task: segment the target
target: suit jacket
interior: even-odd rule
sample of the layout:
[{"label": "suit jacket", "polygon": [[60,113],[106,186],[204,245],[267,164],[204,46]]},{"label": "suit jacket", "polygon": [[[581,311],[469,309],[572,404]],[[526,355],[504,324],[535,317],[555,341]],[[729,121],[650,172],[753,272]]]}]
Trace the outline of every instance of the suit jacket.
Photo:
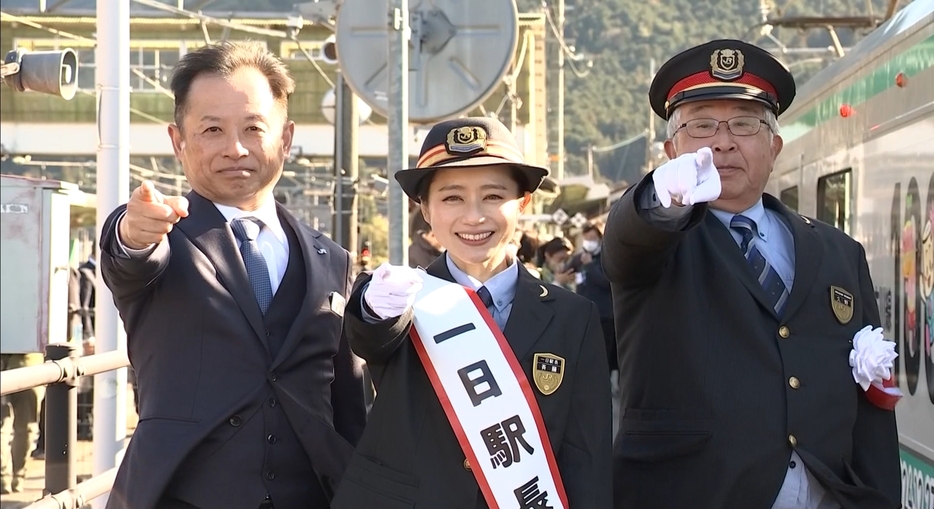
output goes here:
[{"label": "suit jacket", "polygon": [[148,256],[136,260],[113,253],[116,224],[125,207],[113,211],[102,231],[101,271],[127,329],[129,358],[137,374],[140,391],[140,420],[120,468],[108,504],[109,509],[152,509],[187,454],[213,430],[237,416],[266,403],[270,386],[309,459],[326,494],[334,492],[364,426],[365,411],[360,370],[341,334],[340,300],[350,291],[350,254],[318,232],[297,221],[286,209],[277,203],[278,216],[295,232],[299,245],[290,245],[290,250],[301,249],[307,280],[302,310],[291,327],[277,356],[272,358],[264,336],[263,318],[257,304],[233,233],[223,216],[210,201],[193,192],[188,195],[190,212]]},{"label": "suit jacket", "polygon": [[[369,423],[332,504],[332,509],[358,509],[368,507],[386,509],[413,508],[475,509],[487,507],[476,480],[408,335],[412,320],[411,308],[398,318],[374,324],[364,322],[361,314],[362,292],[371,275],[362,273],[358,278],[345,317],[346,333],[355,353],[366,359],[378,393],[369,417]],[[550,352],[566,359],[565,378],[555,393],[545,396],[534,390],[572,509],[609,509],[611,501],[611,429],[609,379],[599,318],[594,304],[576,295],[539,281],[520,265],[517,292],[504,333],[526,375],[531,381],[533,356],[536,352]],[[442,255],[429,266],[428,274],[454,282]]]},{"label": "suit jacket", "polygon": [[[638,212],[638,196],[653,177],[649,175],[632,191],[623,196],[610,212],[604,239],[604,265],[614,293],[620,373],[620,430],[614,444],[615,501],[617,509],[770,508],[782,485],[792,450],[796,451],[811,472],[845,509],[894,509],[900,505],[900,474],[895,415],[871,405],[853,378],[848,360],[854,334],[865,326],[881,323],[863,246],[833,227],[793,213],[771,195],[763,195],[764,206],[780,214],[794,237],[795,267],[794,284],[781,318],[775,314],[727,228],[704,205],[694,206],[688,225],[678,232],[664,231],[645,222]],[[852,294],[852,319],[837,318],[830,303],[832,285]]]}]

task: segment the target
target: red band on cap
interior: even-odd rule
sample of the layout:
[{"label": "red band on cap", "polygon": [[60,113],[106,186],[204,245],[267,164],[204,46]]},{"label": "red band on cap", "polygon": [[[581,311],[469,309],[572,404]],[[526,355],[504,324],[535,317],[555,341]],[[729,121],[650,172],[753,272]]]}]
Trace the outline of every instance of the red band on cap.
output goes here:
[{"label": "red band on cap", "polygon": [[739,79],[731,81],[722,81],[712,77],[708,71],[702,71],[686,77],[676,83],[671,89],[667,97],[669,101],[677,94],[686,90],[699,86],[715,84],[726,85],[739,84],[751,86],[760,89],[777,97],[777,94],[773,86],[767,81],[762,78],[747,72],[742,75]]}]

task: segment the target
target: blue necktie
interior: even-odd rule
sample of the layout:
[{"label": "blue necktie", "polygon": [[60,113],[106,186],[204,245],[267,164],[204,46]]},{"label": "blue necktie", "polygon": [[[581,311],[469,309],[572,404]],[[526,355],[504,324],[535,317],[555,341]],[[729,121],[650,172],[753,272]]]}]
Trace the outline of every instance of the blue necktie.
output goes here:
[{"label": "blue necktie", "polygon": [[757,246],[758,235],[757,224],[751,219],[742,215],[735,215],[731,221],[731,228],[738,231],[742,236],[741,249],[751,270],[766,293],[768,301],[776,313],[780,316],[789,295],[787,288],[778,273],[773,269]]},{"label": "blue necktie", "polygon": [[273,296],[269,274],[265,259],[259,249],[256,240],[261,229],[261,223],[252,218],[237,218],[230,224],[235,235],[240,242],[240,250],[255,297],[262,313],[265,314],[271,303]]},{"label": "blue necktie", "polygon": [[489,309],[493,307],[494,303],[490,292],[485,286],[481,286],[477,291],[477,295],[478,295],[485,306]]}]

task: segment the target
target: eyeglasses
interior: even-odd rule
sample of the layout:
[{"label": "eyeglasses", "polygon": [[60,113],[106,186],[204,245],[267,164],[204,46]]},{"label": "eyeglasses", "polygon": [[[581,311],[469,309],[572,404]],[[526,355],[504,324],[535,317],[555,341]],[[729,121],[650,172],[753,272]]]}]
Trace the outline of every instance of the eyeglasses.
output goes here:
[{"label": "eyeglasses", "polygon": [[762,125],[769,126],[766,121],[756,117],[750,116],[738,116],[725,121],[719,121],[715,119],[703,118],[690,120],[680,125],[675,133],[685,128],[687,133],[691,138],[707,138],[715,136],[720,128],[720,124],[726,123],[731,134],[735,136],[751,136],[757,134],[760,130]]}]

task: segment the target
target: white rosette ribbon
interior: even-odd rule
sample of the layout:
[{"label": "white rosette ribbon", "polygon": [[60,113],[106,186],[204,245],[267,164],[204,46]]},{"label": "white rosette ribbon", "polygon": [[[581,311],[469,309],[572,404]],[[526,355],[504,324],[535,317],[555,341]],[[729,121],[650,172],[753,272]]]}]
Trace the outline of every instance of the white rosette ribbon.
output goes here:
[{"label": "white rosette ribbon", "polygon": [[895,386],[892,377],[894,362],[898,355],[895,351],[895,343],[884,339],[881,328],[874,328],[870,325],[857,332],[852,341],[853,347],[849,356],[849,362],[855,382],[866,392],[867,397],[874,405],[887,410],[893,410],[897,402],[902,396],[902,392]]}]

